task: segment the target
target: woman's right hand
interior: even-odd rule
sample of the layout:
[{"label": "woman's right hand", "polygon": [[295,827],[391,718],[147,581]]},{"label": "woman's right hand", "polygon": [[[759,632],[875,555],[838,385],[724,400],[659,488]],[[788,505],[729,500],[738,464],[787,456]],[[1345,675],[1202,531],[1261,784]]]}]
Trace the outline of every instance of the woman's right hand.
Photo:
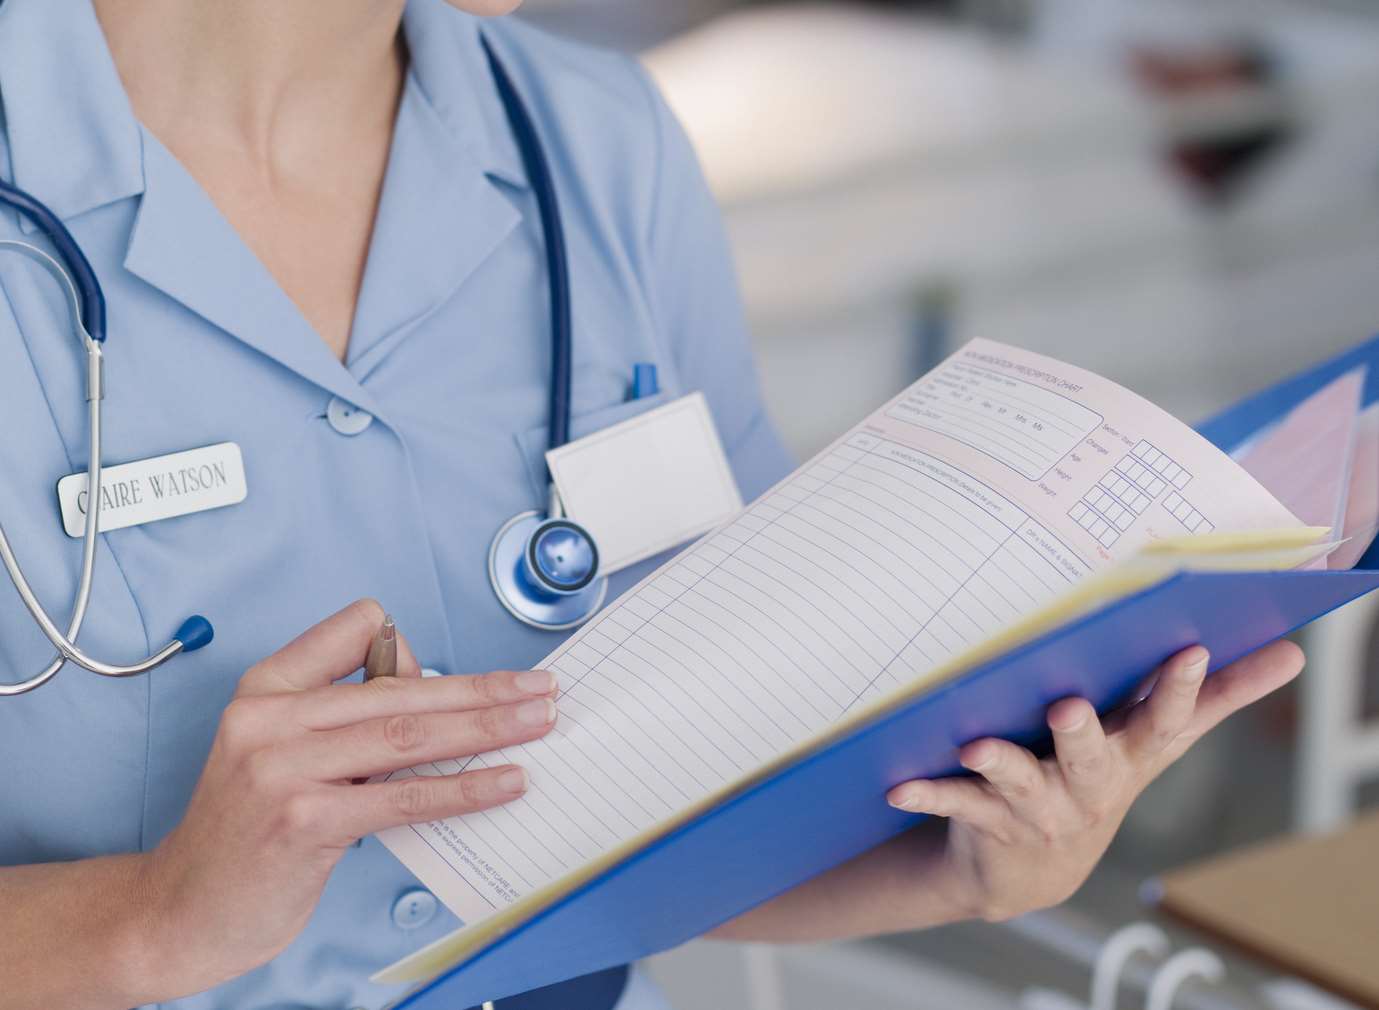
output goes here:
[{"label": "woman's right hand", "polygon": [[359,669],[384,615],[376,601],[360,601],[330,617],[246,672],[224,713],[208,759],[182,822],[143,862],[146,913],[140,933],[150,940],[147,969],[157,975],[167,997],[203,990],[251,970],[274,957],[304,928],[336,863],[356,839],[389,827],[452,816],[499,805],[523,795],[527,784],[525,771],[512,765],[434,776],[355,784],[354,780],[439,760],[465,757],[540,738],[555,724],[555,677],[540,670],[424,679],[404,642],[399,650],[399,676],[358,684],[333,683]]}]

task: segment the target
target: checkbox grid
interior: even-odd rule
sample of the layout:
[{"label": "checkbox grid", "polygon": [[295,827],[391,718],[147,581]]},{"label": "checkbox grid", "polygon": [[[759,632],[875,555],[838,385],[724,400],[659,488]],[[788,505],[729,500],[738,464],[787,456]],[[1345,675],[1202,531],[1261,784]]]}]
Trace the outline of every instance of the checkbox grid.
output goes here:
[{"label": "checkbox grid", "polygon": [[[1140,440],[1131,452],[1117,466],[1124,466],[1124,471],[1135,475],[1133,479],[1146,481],[1142,486],[1157,484],[1161,492],[1168,485],[1181,492],[1193,478],[1188,471],[1146,440]],[[1152,492],[1156,497],[1158,492]]]},{"label": "checkbox grid", "polygon": [[1149,504],[1151,499],[1145,492],[1128,480],[1124,474],[1112,469],[1069,510],[1069,516],[1104,547],[1112,546]]},{"label": "checkbox grid", "polygon": [[1175,491],[1167,496],[1163,503],[1165,509],[1190,533],[1206,533],[1214,530],[1214,524],[1208,520],[1179,494]]},{"label": "checkbox grid", "polygon": [[[1069,511],[1069,516],[1104,547],[1111,547],[1144,511],[1167,490],[1181,501],[1181,496],[1177,494],[1191,479],[1190,473],[1147,441],[1143,440],[1117,462]],[[1208,530],[1212,525],[1187,505],[1189,519],[1203,523]],[[1185,519],[1174,515],[1186,525]]]}]

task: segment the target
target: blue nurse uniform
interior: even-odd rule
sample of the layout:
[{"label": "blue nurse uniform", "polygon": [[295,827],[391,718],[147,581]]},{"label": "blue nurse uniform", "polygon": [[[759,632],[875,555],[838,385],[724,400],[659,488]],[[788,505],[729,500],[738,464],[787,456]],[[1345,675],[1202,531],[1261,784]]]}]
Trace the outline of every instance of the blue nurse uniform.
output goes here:
[{"label": "blue nurse uniform", "polygon": [[[411,57],[346,363],[339,362],[188,172],[134,116],[89,0],[6,0],[0,8],[0,173],[54,207],[90,256],[109,297],[107,465],[230,440],[242,447],[249,492],[243,504],[103,534],[92,608],[80,640],[96,655],[133,658],[168,639],[188,612],[206,613],[218,631],[212,646],[138,679],[110,681],[70,667],[37,692],[0,701],[5,773],[0,779],[0,864],[13,865],[150,849],[179,823],[223,710],[245,668],[356,597],[376,596],[393,612],[423,664],[452,675],[532,664],[559,639],[519,624],[503,610],[488,585],[485,556],[493,533],[512,514],[540,506],[550,357],[546,279],[537,207],[480,46],[480,21],[438,0],[408,0],[403,24]],[[685,137],[636,64],[502,19],[482,23],[537,118],[562,201],[572,274],[575,350],[573,435],[581,436],[695,389],[706,393],[743,494],[749,499],[785,473],[789,460],[763,411],[721,224]],[[38,593],[57,614],[74,591],[81,545],[64,534],[53,485],[87,463],[81,363],[52,280],[16,256],[0,259],[0,511]],[[305,932],[273,962],[215,990],[167,1004],[180,1010],[379,1007],[398,993],[367,982],[370,973],[458,925],[384,848],[371,839],[344,856]],[[6,583],[0,585],[0,678],[18,681],[52,654]],[[663,393],[629,403],[628,387],[635,362],[655,362]],[[664,1005],[649,983],[635,974],[619,1007],[643,1010]],[[38,238],[6,214],[0,236]],[[645,574],[642,565],[613,577],[614,594]]]}]

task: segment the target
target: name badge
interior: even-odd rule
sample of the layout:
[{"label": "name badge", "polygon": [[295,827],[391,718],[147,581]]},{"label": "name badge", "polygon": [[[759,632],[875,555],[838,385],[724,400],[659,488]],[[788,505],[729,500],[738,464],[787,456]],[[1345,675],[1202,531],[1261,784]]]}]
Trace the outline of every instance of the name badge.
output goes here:
[{"label": "name badge", "polygon": [[586,527],[599,547],[601,574],[609,574],[711,530],[741,510],[742,500],[703,394],[694,393],[548,452],[545,457],[568,517]]},{"label": "name badge", "polygon": [[[247,497],[247,487],[241,451],[237,443],[229,442],[102,468],[99,532],[105,532],[237,504]],[[57,488],[65,532],[72,538],[84,536],[88,499],[87,474],[83,471],[60,479]]]}]

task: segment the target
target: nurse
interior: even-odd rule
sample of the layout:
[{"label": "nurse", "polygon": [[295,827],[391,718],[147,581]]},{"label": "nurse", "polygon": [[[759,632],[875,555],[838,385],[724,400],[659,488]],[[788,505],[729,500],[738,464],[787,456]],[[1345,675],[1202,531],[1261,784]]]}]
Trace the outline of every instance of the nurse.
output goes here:
[{"label": "nurse", "polygon": [[[124,1010],[135,1005],[197,1010],[379,1007],[398,993],[367,983],[369,974],[457,925],[369,835],[386,826],[478,810],[521,796],[526,776],[513,766],[406,783],[351,785],[359,777],[539,737],[554,725],[557,686],[543,673],[519,673],[558,640],[511,619],[485,577],[489,538],[509,515],[541,505],[550,354],[543,243],[536,201],[482,49],[486,38],[534,112],[562,199],[574,293],[574,436],[581,436],[692,390],[707,396],[744,497],[755,497],[790,466],[762,409],[719,220],[684,136],[633,62],[562,42],[493,16],[513,5],[500,0],[8,0],[0,7],[1,175],[54,207],[104,278],[111,323],[106,457],[114,463],[231,441],[241,446],[249,494],[241,504],[112,531],[100,539],[94,607],[81,642],[102,657],[143,656],[195,609],[215,621],[217,643],[138,680],[109,680],[69,669],[36,692],[0,701],[0,1005],[7,1010]],[[1069,698],[1049,711],[1057,753],[1042,760],[1007,742],[980,739],[962,751],[974,778],[898,785],[890,802],[947,818],[947,829],[914,831],[746,915],[719,932],[734,939],[820,939],[1011,915],[1064,899],[1090,871],[1137,793],[1211,725],[1294,676],[1302,661],[1293,646],[1274,645],[1202,684],[1206,655],[1193,648],[1167,663],[1147,701],[1103,726],[1085,702]],[[55,325],[66,309],[48,277],[14,256],[0,266],[0,511],[39,595],[52,606],[73,596],[80,550],[49,503],[56,480],[85,466],[86,423],[78,357]],[[618,969],[499,1004],[506,1008],[655,1010],[666,1004],[639,973]],[[51,654],[15,597],[0,604],[0,680],[21,680]],[[381,598],[409,636],[398,681],[337,684],[357,669],[382,615]],[[657,364],[662,395],[628,402],[626,390],[636,362]],[[39,238],[5,214],[0,238]],[[645,573],[646,564],[613,578],[613,595]],[[421,667],[470,676],[419,678]]]}]

